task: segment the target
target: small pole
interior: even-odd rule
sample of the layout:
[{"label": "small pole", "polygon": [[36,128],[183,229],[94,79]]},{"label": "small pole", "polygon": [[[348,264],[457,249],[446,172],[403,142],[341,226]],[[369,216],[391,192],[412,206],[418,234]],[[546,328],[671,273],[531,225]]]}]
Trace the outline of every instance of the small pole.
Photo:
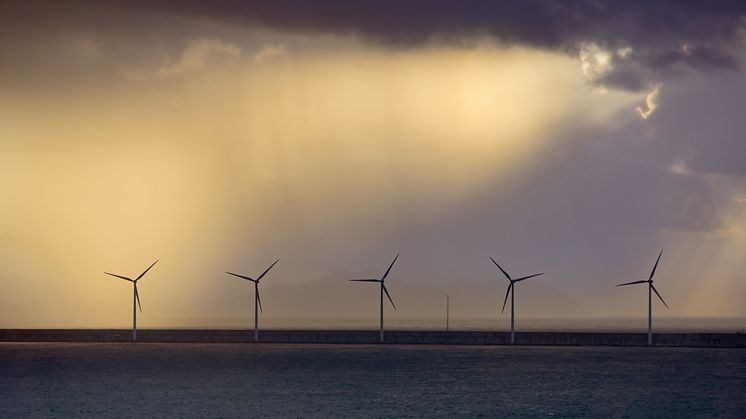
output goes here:
[{"label": "small pole", "polygon": [[446,315],[446,330],[449,331],[449,296],[447,293]]}]

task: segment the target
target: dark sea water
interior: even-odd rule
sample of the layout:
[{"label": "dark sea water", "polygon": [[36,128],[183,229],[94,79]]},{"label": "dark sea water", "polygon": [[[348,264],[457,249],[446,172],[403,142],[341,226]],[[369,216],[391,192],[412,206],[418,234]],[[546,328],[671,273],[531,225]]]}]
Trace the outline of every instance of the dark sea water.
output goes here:
[{"label": "dark sea water", "polygon": [[19,344],[1,343],[0,348],[0,417],[424,417],[438,416],[445,417],[746,417],[746,349],[570,347],[516,347],[223,344],[75,344],[45,343]]}]

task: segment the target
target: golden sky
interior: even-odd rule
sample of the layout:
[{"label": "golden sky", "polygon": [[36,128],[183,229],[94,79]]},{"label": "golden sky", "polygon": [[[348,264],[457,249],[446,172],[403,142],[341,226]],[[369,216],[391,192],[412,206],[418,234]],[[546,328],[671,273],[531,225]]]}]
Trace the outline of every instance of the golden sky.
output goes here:
[{"label": "golden sky", "polygon": [[[491,255],[517,271],[546,271],[543,281],[520,291],[527,316],[643,316],[645,311],[644,290],[614,289],[613,284],[647,277],[659,249],[665,248],[658,286],[672,308],[662,316],[745,316],[745,299],[746,189],[743,175],[698,167],[700,145],[668,147],[688,120],[705,127],[724,122],[738,131],[738,110],[722,83],[743,78],[741,73],[713,79],[706,74],[652,79],[638,90],[604,84],[601,77],[626,64],[631,51],[584,42],[574,51],[507,43],[483,34],[463,43],[433,41],[400,48],[372,41],[361,34],[317,31],[230,22],[156,11],[132,18],[133,11],[90,12],[120,22],[108,30],[100,19],[86,26],[86,6],[57,20],[40,19],[36,31],[11,25],[0,48],[0,266],[0,327],[127,327],[132,294],[127,283],[103,275],[103,270],[133,276],[157,259],[161,260],[142,282],[143,327],[209,325],[233,326],[249,312],[250,288],[222,274],[226,269],[256,275],[278,257],[282,260],[267,282],[266,316],[304,318],[292,287],[306,287],[310,281],[338,281],[340,286],[308,309],[333,318],[375,317],[377,300],[371,290],[348,287],[346,276],[378,274],[398,251],[403,253],[389,287],[401,308],[394,316],[429,318],[441,309],[436,297],[418,298],[418,286],[433,295],[467,287],[494,293],[473,304],[463,304],[456,316],[495,316],[506,285],[488,261]],[[726,111],[715,119],[687,105],[704,91],[717,92],[700,101]],[[546,307],[554,291],[562,297],[554,310]],[[728,87],[736,92],[746,89],[742,79]],[[10,10],[27,19],[31,12],[19,7]]]}]

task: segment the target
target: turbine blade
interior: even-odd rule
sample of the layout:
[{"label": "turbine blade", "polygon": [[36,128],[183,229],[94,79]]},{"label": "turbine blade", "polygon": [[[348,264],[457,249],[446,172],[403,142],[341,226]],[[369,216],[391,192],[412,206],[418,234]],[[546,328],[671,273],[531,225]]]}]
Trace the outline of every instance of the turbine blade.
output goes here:
[{"label": "turbine blade", "polygon": [[142,273],[134,280],[137,281],[143,277],[158,261],[157,259],[153,264],[152,264]]},{"label": "turbine blade", "polygon": [[512,279],[508,273],[491,257],[490,258],[493,262],[506,277],[512,282]]},{"label": "turbine blade", "polygon": [[116,277],[122,279],[123,279],[130,282],[134,282],[133,280],[127,277],[107,272],[104,272],[105,274]]},{"label": "turbine blade", "polygon": [[279,259],[277,259],[274,263],[267,268],[256,280],[257,280],[257,282],[263,278],[279,261]]},{"label": "turbine blade", "polygon": [[387,277],[393,266],[397,260],[400,254],[398,253],[390,265],[381,279],[381,281],[385,280],[386,276]]},{"label": "turbine blade", "polygon": [[381,282],[381,280],[375,279],[353,279],[348,281],[353,282],[377,282],[375,283]]},{"label": "turbine blade", "polygon": [[507,289],[503,307],[501,313],[501,314],[504,313],[508,297],[510,294],[511,290],[513,286],[513,283],[512,280]]},{"label": "turbine blade", "polygon": [[134,285],[135,289],[135,297],[139,308],[142,313],[142,310],[139,295],[137,288],[137,286],[136,284]]},{"label": "turbine blade", "polygon": [[663,303],[666,307],[668,310],[669,308],[666,303],[663,299],[662,297],[654,286],[654,285],[651,284],[652,289],[658,297]]},{"label": "turbine blade", "polygon": [[514,282],[518,282],[521,281],[538,276],[543,275],[543,273],[538,273],[540,274],[535,274],[520,278],[514,280]]},{"label": "turbine blade", "polygon": [[640,281],[636,281],[625,283],[620,284],[616,285],[617,287],[629,285],[643,283],[647,283],[650,281],[646,280],[638,280]]},{"label": "turbine blade", "polygon": [[258,286],[257,285],[255,292],[256,290],[256,296],[259,307],[260,312],[264,313],[263,312],[260,295],[258,288]]},{"label": "turbine blade", "polygon": [[383,289],[388,298],[392,305],[395,310],[397,310],[395,305],[387,289],[383,283],[382,285]]},{"label": "turbine blade", "polygon": [[652,279],[656,271],[659,261],[661,257],[662,253],[663,250],[661,250],[655,264],[653,269],[649,277],[649,280],[653,280]]},{"label": "turbine blade", "polygon": [[254,279],[249,277],[237,274],[230,272],[226,272],[227,274],[247,280],[254,282],[257,282]]}]

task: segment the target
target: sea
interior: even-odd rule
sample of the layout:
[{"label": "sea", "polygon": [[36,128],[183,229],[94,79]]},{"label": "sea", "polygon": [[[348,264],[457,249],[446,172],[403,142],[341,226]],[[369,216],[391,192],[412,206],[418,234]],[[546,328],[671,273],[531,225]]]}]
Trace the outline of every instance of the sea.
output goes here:
[{"label": "sea", "polygon": [[573,347],[375,345],[124,343],[0,343],[0,418],[63,417],[108,418],[134,417],[163,418],[336,417],[559,417],[563,418],[600,417],[705,417],[746,418],[746,349]]}]

